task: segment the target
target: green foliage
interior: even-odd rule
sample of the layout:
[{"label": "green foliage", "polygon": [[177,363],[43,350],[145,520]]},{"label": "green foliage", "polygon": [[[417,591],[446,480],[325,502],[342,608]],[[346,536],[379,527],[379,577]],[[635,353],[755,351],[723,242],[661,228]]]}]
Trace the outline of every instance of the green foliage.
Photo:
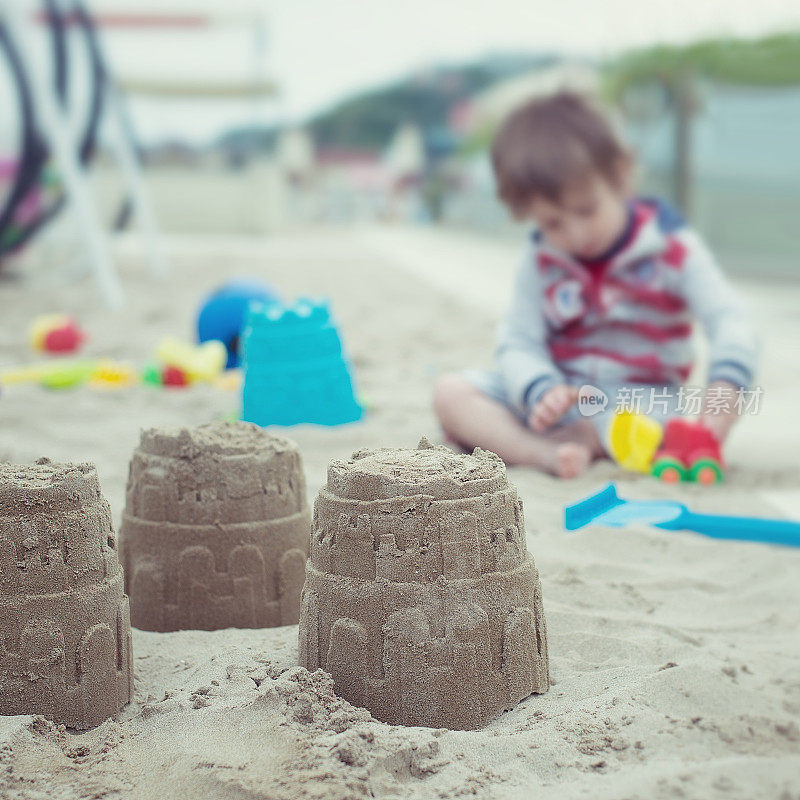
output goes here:
[{"label": "green foliage", "polygon": [[462,142],[458,150],[459,155],[468,158],[480,153],[486,152],[489,148],[496,132],[496,126],[492,124],[486,123],[467,136]]},{"label": "green foliage", "polygon": [[671,88],[688,77],[695,76],[709,78],[722,83],[757,86],[784,86],[800,84],[800,32],[768,36],[758,40],[728,39],[711,39],[680,47],[662,45],[629,52],[607,65],[604,71],[604,93],[609,100],[618,101],[628,87],[638,84],[657,82]]}]

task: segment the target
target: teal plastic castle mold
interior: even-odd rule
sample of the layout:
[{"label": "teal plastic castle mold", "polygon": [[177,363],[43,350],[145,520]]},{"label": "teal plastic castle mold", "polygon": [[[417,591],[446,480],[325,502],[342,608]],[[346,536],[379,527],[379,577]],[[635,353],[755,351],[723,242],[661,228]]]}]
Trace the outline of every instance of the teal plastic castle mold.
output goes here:
[{"label": "teal plastic castle mold", "polygon": [[274,425],[289,426],[301,423],[336,425],[355,421],[361,418],[363,410],[355,397],[349,364],[343,351],[340,336],[327,300],[300,298],[292,304],[272,303],[251,303],[242,335],[244,360],[243,420],[263,426]]}]

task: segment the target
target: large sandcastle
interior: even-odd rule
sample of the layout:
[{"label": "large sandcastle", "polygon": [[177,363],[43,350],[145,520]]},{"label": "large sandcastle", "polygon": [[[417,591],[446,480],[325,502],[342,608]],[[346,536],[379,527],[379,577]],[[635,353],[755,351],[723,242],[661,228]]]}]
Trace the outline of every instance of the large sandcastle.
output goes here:
[{"label": "large sandcastle", "polygon": [[219,422],[193,428],[144,430],[130,465],[126,503],[120,534],[127,589],[131,599],[131,623],[136,627],[152,631],[269,627],[297,623],[311,521],[298,447],[286,439],[274,436],[252,424]]},{"label": "large sandcastle", "polygon": [[117,555],[109,505],[101,494],[96,470],[91,464],[56,464],[43,459],[31,466],[0,464],[0,715],[40,714],[60,724],[80,729],[93,727],[114,714],[129,701],[133,693],[130,626],[128,601],[123,592],[123,576]]},{"label": "large sandcastle", "polygon": [[333,675],[337,692],[351,703],[368,708],[376,718],[390,723],[464,729],[479,728],[532,693],[546,692],[549,687],[547,644],[540,581],[531,555],[526,550],[522,505],[499,457],[477,448],[471,455],[460,455],[422,440],[417,450],[365,450],[354,453],[350,460],[330,462],[327,482],[315,501],[310,554],[303,594],[299,633],[300,664],[310,670],[320,667]]}]

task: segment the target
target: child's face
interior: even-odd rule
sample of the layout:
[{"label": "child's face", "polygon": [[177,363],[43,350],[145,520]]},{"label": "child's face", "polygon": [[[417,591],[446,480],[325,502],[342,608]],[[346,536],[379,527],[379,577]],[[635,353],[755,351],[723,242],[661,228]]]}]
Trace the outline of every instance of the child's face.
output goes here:
[{"label": "child's face", "polygon": [[624,184],[615,185],[601,175],[592,175],[578,185],[565,189],[558,204],[543,197],[537,197],[532,200],[529,209],[529,217],[536,223],[544,237],[554,246],[578,258],[590,260],[601,255],[611,247],[624,230],[628,217]]}]

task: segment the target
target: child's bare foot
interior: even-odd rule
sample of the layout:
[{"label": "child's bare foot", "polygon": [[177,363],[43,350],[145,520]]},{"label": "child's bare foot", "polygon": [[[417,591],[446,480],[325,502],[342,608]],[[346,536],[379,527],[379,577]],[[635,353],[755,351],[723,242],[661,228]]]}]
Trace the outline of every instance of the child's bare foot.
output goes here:
[{"label": "child's bare foot", "polygon": [[557,477],[568,479],[575,478],[584,473],[591,463],[592,455],[589,447],[583,444],[572,442],[566,442],[557,446],[554,453],[554,472]]},{"label": "child's bare foot", "polygon": [[[591,421],[583,419],[556,427],[550,426],[546,433],[539,433],[523,423],[506,405],[485,395],[459,375],[445,375],[439,380],[435,391],[434,406],[449,445],[456,441],[470,450],[476,445],[496,453],[510,466],[529,466],[563,478],[574,478],[586,471],[593,458],[600,458],[604,453],[604,448]],[[564,387],[566,396],[571,387]],[[563,411],[568,410],[565,400]]]}]

